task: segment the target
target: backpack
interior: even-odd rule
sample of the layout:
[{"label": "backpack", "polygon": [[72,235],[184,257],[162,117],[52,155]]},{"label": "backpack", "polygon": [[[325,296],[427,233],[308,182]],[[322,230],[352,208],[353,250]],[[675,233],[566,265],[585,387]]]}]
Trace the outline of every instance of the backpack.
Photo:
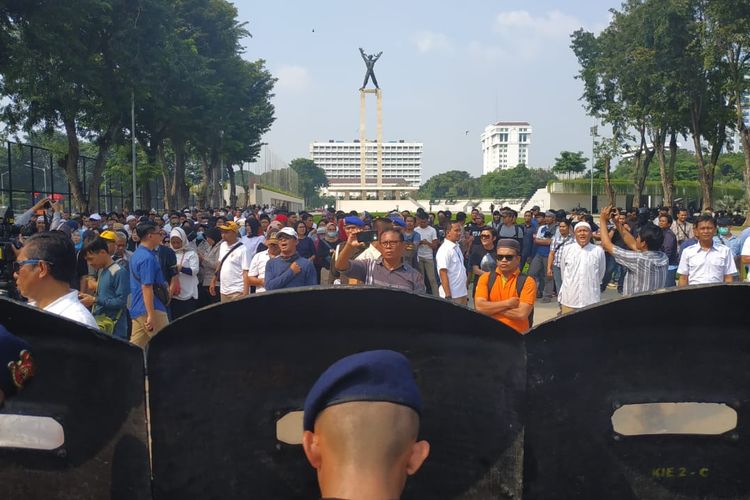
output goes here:
[{"label": "backpack", "polygon": [[[518,277],[516,283],[516,288],[517,296],[520,297],[524,286],[526,281],[529,277],[528,275],[521,273]],[[496,281],[497,273],[493,270],[490,275],[488,279],[487,292],[487,300],[490,300],[490,293],[493,288]],[[530,329],[533,325],[534,307],[533,304],[528,316],[529,327]]]}]

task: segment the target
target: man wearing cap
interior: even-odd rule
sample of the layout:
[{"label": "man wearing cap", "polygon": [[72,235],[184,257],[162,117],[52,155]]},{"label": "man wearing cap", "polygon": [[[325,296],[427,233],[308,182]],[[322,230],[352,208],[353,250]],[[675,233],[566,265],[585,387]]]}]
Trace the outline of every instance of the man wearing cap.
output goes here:
[{"label": "man wearing cap", "polygon": [[[495,269],[480,276],[476,287],[475,300],[476,310],[501,322],[521,333],[527,332],[530,327],[529,317],[532,313],[536,297],[536,283],[533,278],[521,274],[520,270],[521,256],[521,245],[515,239],[500,239],[497,244]],[[490,284],[491,273],[495,273],[491,289]]]},{"label": "man wearing cap", "polygon": [[255,293],[261,293],[266,291],[264,287],[265,281],[265,271],[268,261],[277,257],[280,253],[277,236],[277,230],[271,229],[264,242],[267,249],[256,253],[251,260],[247,271],[243,271],[243,278],[245,286],[243,294],[248,295],[251,287],[255,287]]},{"label": "man wearing cap", "polygon": [[350,257],[356,247],[364,247],[364,243],[357,241],[357,235],[351,233],[340,255],[340,259],[336,262],[337,270],[346,272],[348,276],[369,285],[389,287],[421,293],[425,293],[425,286],[421,274],[409,265],[403,263],[404,241],[403,234],[397,230],[392,229],[382,232],[379,241],[382,251],[381,256],[376,259],[363,259],[351,260]]},{"label": "man wearing cap", "polygon": [[101,223],[102,219],[101,215],[97,213],[94,213],[88,216],[88,225],[89,229],[98,231]]},{"label": "man wearing cap", "polygon": [[70,238],[60,231],[51,231],[35,234],[28,238],[19,252],[13,265],[16,284],[19,293],[33,305],[48,312],[83,324],[98,330],[97,324],[90,312],[78,301],[78,292],[70,287],[76,272],[76,259],[74,247]]},{"label": "man wearing cap", "polygon": [[304,405],[303,432],[303,449],[309,462],[316,470],[322,498],[390,499],[400,498],[408,476],[415,474],[429,454],[429,442],[418,439],[422,401],[409,360],[399,353],[386,350],[361,352],[339,360],[329,367],[317,380],[308,394]]},{"label": "man wearing cap", "polygon": [[161,245],[162,237],[158,228],[152,221],[146,221],[137,225],[136,230],[140,243],[130,260],[129,266],[131,302],[129,307],[129,311],[132,321],[131,342],[144,348],[153,336],[169,323],[166,304],[160,299],[154,289],[159,286],[161,290],[166,289],[167,284],[160,265],[156,250]]},{"label": "man wearing cap", "polygon": [[222,242],[219,251],[219,261],[216,272],[209,287],[209,292],[212,296],[216,295],[217,280],[219,285],[220,302],[227,302],[238,299],[245,295],[245,284],[244,277],[245,271],[249,270],[250,260],[247,248],[239,238],[239,225],[233,221],[227,221],[221,225],[217,226],[221,233]]},{"label": "man wearing cap", "polygon": [[591,227],[587,222],[578,222],[574,227],[575,243],[562,247],[559,264],[562,281],[561,289],[558,294],[558,299],[563,314],[568,313],[599,302],[601,292],[600,287],[606,268],[606,259],[603,249],[599,246],[591,243],[592,232]]},{"label": "man wearing cap", "polygon": [[296,250],[298,240],[296,231],[291,227],[284,227],[277,234],[280,253],[279,257],[271,260],[266,264],[265,279],[265,287],[268,291],[280,289],[317,285],[317,275],[314,265],[309,259],[301,258]]},{"label": "man wearing cap", "polygon": [[[344,223],[344,229],[346,236],[346,240],[338,244],[331,258],[329,281],[330,285],[336,284],[336,280],[340,284],[349,284],[349,278],[346,273],[338,270],[336,263],[350,235],[360,233],[363,229],[364,223],[358,216],[348,216],[343,219]],[[354,259],[363,252],[364,247],[355,247],[350,259]]]},{"label": "man wearing cap", "polygon": [[24,340],[11,334],[1,323],[0,326],[0,408],[2,407],[5,400],[13,396],[19,391],[23,389],[28,382],[35,374],[36,368],[34,362],[30,345]]}]

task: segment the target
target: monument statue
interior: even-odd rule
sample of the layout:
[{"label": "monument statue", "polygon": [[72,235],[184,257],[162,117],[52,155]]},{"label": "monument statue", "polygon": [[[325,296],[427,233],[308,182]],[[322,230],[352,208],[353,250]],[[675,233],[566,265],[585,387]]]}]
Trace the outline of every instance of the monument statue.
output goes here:
[{"label": "monument statue", "polygon": [[367,71],[365,77],[363,85],[360,90],[362,90],[367,86],[368,80],[371,77],[373,83],[378,90],[379,88],[374,72],[374,64],[379,58],[382,54],[382,51],[375,55],[367,55],[362,48],[358,48],[367,67]]}]

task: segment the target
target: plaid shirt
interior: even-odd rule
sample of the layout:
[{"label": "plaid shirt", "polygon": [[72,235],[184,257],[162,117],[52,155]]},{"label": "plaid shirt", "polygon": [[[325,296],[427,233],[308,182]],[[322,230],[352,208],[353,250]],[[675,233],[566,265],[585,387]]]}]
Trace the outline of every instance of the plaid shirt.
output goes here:
[{"label": "plaid shirt", "polygon": [[553,237],[550,244],[550,249],[554,252],[553,261],[553,267],[559,267],[560,260],[560,256],[562,252],[562,248],[567,245],[574,241],[573,235],[570,234],[564,238],[558,231]]},{"label": "plaid shirt", "polygon": [[638,293],[656,290],[665,287],[668,267],[668,258],[665,253],[658,251],[648,251],[640,252],[622,249],[614,245],[613,250],[613,256],[616,262],[620,264],[629,271],[626,275],[623,286],[623,295],[626,296]]}]

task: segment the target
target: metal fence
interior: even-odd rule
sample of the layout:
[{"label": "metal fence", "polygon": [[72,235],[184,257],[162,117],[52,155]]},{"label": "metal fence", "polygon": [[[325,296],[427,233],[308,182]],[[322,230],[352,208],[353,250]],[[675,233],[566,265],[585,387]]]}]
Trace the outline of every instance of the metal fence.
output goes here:
[{"label": "metal fence", "polygon": [[[73,209],[71,189],[64,169],[58,163],[65,155],[45,148],[8,141],[2,144],[0,151],[0,207],[6,207],[18,212],[28,209],[41,198],[48,197],[63,201],[66,208]],[[132,205],[132,182],[130,176],[112,175],[106,173],[97,191],[97,203],[99,211],[121,211],[123,207]],[[158,178],[148,182],[147,189],[141,186],[136,198],[137,208],[150,208],[163,209],[164,205],[162,180]],[[84,194],[86,196],[87,180],[93,173],[95,159],[87,156],[80,156],[78,162],[78,173],[83,184]],[[143,200],[144,193],[149,197]]]},{"label": "metal fence", "polygon": [[270,188],[279,190],[292,195],[299,196],[301,192],[299,177],[297,173],[289,167],[289,164],[278,157],[267,145],[262,145],[257,161],[250,163],[245,163],[243,167],[253,175],[257,183]]}]

